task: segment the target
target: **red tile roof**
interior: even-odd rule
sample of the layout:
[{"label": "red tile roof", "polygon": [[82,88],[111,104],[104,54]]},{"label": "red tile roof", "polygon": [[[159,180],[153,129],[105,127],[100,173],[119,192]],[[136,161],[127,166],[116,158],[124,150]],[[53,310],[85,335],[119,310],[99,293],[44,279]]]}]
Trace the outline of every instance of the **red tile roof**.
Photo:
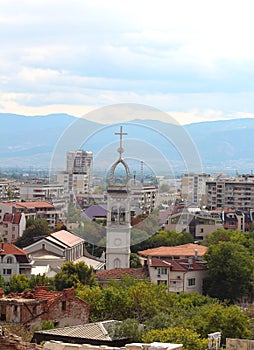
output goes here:
[{"label": "red tile roof", "polygon": [[207,270],[207,268],[205,263],[199,260],[194,259],[176,259],[178,260],[170,259],[163,259],[153,258],[152,257],[150,266],[153,267],[166,267],[170,268],[171,271],[183,271],[190,270],[190,269],[194,271],[199,270]]},{"label": "red tile roof", "polygon": [[115,268],[115,269],[100,271],[96,272],[96,278],[101,279],[120,279],[126,276],[126,275],[135,277],[140,279],[144,279],[148,277],[148,272],[146,268]]},{"label": "red tile roof", "polygon": [[164,246],[156,248],[153,248],[141,251],[138,252],[139,255],[145,257],[151,256],[164,257],[169,257],[173,256],[177,257],[186,256],[194,256],[196,251],[198,256],[202,256],[206,253],[207,249],[207,247],[201,245],[190,243],[186,244],[177,246]]},{"label": "red tile roof", "polygon": [[39,286],[32,290],[26,291],[19,293],[14,293],[8,294],[7,298],[26,299],[44,299],[48,300],[48,304],[50,304],[58,297],[64,293],[62,292],[60,292],[48,291],[48,288],[43,286]]},{"label": "red tile roof", "polygon": [[158,258],[152,258],[150,264],[151,267],[170,267],[171,265],[172,264],[168,261],[163,260]]},{"label": "red tile roof", "polygon": [[25,202],[3,202],[3,204],[20,209],[28,208],[29,209],[38,208],[36,209],[45,208],[53,208],[55,207],[51,204],[47,202],[43,201],[36,201],[32,202],[29,201]]},{"label": "red tile roof", "polygon": [[18,247],[13,244],[9,243],[0,243],[0,255],[5,255],[9,254],[16,255],[27,255],[28,253],[28,252]]},{"label": "red tile roof", "polygon": [[20,221],[21,217],[21,213],[10,214],[6,213],[8,214],[5,214],[3,218],[3,222],[8,222],[18,225]]}]

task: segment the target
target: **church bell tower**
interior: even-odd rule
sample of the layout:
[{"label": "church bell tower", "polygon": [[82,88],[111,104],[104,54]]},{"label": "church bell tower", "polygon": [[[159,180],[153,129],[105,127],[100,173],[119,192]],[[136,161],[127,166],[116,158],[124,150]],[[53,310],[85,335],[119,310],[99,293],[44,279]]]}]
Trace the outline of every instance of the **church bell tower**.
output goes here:
[{"label": "church bell tower", "polygon": [[[120,132],[115,134],[120,136],[120,146],[118,149],[119,157],[113,164],[110,171],[109,185],[107,191],[107,223],[106,230],[107,234],[106,243],[106,268],[107,270],[115,268],[128,268],[130,259],[130,235],[131,229],[130,206],[130,173],[129,168],[122,156],[124,150],[122,146],[122,139],[123,135],[127,135],[127,133],[123,133],[121,125]],[[118,166],[123,167],[124,171],[124,176],[119,183],[115,173]]]}]

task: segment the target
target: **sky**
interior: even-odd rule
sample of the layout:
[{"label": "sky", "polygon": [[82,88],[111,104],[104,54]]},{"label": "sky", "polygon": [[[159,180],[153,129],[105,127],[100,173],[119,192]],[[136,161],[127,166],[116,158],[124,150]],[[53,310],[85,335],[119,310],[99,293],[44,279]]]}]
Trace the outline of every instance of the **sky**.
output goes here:
[{"label": "sky", "polygon": [[[28,115],[41,115],[53,113],[66,113],[79,117],[98,108],[121,103],[144,104],[161,110],[165,122],[168,114],[182,125],[195,122],[250,117],[254,117],[254,49],[253,40],[254,26],[253,15],[254,5],[252,0],[219,0],[152,0],[138,0],[132,1],[106,0],[0,0],[0,113],[12,113]],[[111,123],[111,118],[99,116],[97,122]]]}]

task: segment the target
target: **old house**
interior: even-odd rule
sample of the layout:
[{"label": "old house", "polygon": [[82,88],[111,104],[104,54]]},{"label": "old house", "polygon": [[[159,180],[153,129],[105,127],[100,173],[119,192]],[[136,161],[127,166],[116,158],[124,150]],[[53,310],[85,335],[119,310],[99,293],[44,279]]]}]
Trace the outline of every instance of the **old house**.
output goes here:
[{"label": "old house", "polygon": [[207,276],[207,267],[203,257],[207,249],[207,247],[200,245],[189,243],[184,245],[153,248],[138,252],[142,265],[148,267],[150,280],[157,284],[163,284],[168,286],[168,291],[173,292],[195,292],[202,293],[204,280]]},{"label": "old house", "polygon": [[202,294],[203,290],[203,285],[204,281],[207,276],[207,271],[206,263],[201,260],[197,259],[193,258],[183,259],[164,259],[152,258],[148,259],[148,265],[150,278],[151,282],[158,284],[163,284],[168,286],[168,292],[197,292]]},{"label": "old house", "polygon": [[0,223],[0,234],[3,241],[3,242],[7,242],[11,243],[16,241],[15,240],[23,235],[23,233],[26,227],[26,221],[24,213],[8,213],[4,214],[3,219]]},{"label": "old house", "polygon": [[74,325],[87,323],[89,319],[89,305],[83,300],[75,296],[75,290],[72,288],[66,289],[60,292],[49,291],[47,287],[43,287],[39,286],[33,290],[20,293],[6,295],[6,296],[1,293],[0,302],[0,321],[3,323],[17,323],[33,327],[41,325],[42,321],[52,321],[55,326],[62,327],[66,325]]},{"label": "old house", "polygon": [[31,273],[33,262],[30,255],[27,251],[17,247],[10,243],[0,243],[0,272],[6,282],[8,282],[13,275],[23,274],[27,276],[31,276]]}]

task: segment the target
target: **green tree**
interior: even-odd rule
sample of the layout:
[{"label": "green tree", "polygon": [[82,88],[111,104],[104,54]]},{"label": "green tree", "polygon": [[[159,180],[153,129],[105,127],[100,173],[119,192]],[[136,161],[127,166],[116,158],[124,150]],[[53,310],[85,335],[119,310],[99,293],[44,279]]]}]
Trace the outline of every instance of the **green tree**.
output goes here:
[{"label": "green tree", "polygon": [[231,242],[219,242],[218,244],[209,246],[208,250],[205,256],[208,266],[208,275],[207,292],[210,296],[219,298],[221,300],[227,299],[232,302],[241,297],[247,294],[250,290],[253,274],[253,267],[254,267],[252,258],[247,248],[239,244]]},{"label": "green tree", "polygon": [[28,277],[23,274],[19,274],[19,275],[12,275],[8,283],[6,284],[5,288],[5,292],[8,293],[17,293],[25,291],[30,289],[30,282]]},{"label": "green tree", "polygon": [[32,275],[29,280],[30,289],[34,289],[34,287],[39,286],[47,286],[50,290],[54,289],[54,282],[53,278],[49,278],[44,275],[37,274],[39,275]]},{"label": "green tree", "polygon": [[144,329],[143,329],[142,325],[139,324],[137,320],[129,318],[125,320],[116,324],[114,328],[108,332],[115,338],[119,339],[127,337],[129,342],[140,342],[142,341],[142,337],[144,333]]},{"label": "green tree", "polygon": [[0,276],[0,288],[6,289],[5,288],[5,282],[3,277],[1,273]]},{"label": "green tree", "polygon": [[134,253],[131,253],[130,256],[130,267],[133,268],[140,268],[141,266],[140,260],[139,259],[138,254]]},{"label": "green tree", "polygon": [[23,233],[23,234],[15,243],[16,246],[23,248],[33,243],[34,242],[34,238],[40,236],[45,236],[49,234],[50,232],[47,221],[44,219],[29,219],[27,222],[26,228]]},{"label": "green tree", "polygon": [[208,343],[207,339],[202,339],[199,334],[192,330],[184,327],[174,327],[161,330],[152,330],[145,334],[142,339],[144,343],[159,342],[170,343],[183,344],[185,350],[203,350],[207,348]]},{"label": "green tree", "polygon": [[79,283],[81,284],[88,285],[92,286],[97,284],[96,280],[95,275],[92,268],[88,266],[83,262],[78,262],[80,263],[75,264],[72,262],[66,262],[66,263],[62,265],[61,270],[56,274],[54,278],[54,282],[56,290],[63,290],[64,288],[77,287]]}]

